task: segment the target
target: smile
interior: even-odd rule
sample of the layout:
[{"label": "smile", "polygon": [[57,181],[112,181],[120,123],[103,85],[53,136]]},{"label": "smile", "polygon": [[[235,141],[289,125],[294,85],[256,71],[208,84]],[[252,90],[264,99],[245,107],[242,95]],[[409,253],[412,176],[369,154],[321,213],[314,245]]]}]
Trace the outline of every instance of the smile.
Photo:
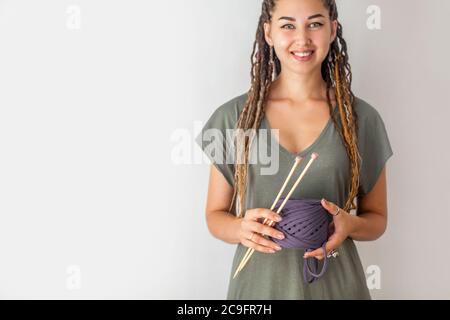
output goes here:
[{"label": "smile", "polygon": [[309,61],[313,55],[315,51],[306,51],[302,52],[291,52],[291,53],[296,60],[299,61]]}]

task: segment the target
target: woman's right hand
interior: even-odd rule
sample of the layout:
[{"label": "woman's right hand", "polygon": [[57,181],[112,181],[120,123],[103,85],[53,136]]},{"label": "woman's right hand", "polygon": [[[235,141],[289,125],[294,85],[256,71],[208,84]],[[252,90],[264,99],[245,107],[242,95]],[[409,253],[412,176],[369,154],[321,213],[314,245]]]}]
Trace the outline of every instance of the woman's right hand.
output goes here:
[{"label": "woman's right hand", "polygon": [[272,227],[263,224],[263,222],[266,218],[272,221],[277,222],[281,221],[281,216],[278,214],[268,209],[262,208],[256,208],[247,210],[244,217],[240,219],[239,240],[244,246],[255,249],[257,251],[264,253],[274,253],[282,248],[274,242],[265,238],[261,235],[269,236],[280,239],[284,239],[284,234]]}]

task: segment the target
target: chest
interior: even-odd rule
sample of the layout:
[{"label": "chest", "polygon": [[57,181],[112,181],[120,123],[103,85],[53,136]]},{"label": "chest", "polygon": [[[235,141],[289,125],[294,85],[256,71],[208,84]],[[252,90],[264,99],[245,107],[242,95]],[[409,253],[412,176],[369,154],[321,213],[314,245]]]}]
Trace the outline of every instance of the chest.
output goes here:
[{"label": "chest", "polygon": [[265,115],[268,126],[272,129],[278,143],[288,151],[295,154],[299,153],[311,146],[318,138],[327,126],[330,120],[329,105],[319,103],[306,107],[299,108],[288,106],[282,106],[268,103]]}]

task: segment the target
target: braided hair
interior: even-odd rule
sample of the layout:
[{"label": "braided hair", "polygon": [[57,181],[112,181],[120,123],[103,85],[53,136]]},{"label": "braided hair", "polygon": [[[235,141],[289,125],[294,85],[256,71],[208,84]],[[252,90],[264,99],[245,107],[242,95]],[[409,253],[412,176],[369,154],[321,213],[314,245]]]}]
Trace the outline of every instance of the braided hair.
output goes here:
[{"label": "braided hair", "polygon": [[[337,32],[336,39],[331,43],[329,52],[321,67],[321,73],[327,87],[327,102],[329,106],[330,115],[332,115],[333,108],[331,103],[330,88],[334,89],[340,118],[340,128],[339,133],[345,147],[349,159],[351,176],[349,183],[349,193],[343,209],[348,212],[356,208],[354,200],[358,193],[360,170],[360,156],[357,144],[357,115],[354,109],[354,95],[351,90],[352,75],[347,50],[347,44],[343,37],[343,29],[341,24],[337,21]],[[264,24],[270,22],[277,0],[263,0],[262,11],[260,16],[251,58],[251,85],[246,103],[237,121],[236,128],[243,131],[256,131],[260,126],[265,113],[265,105],[272,82],[281,72],[281,63],[265,39],[264,30]],[[236,158],[240,159],[234,163],[234,191],[229,211],[231,212],[234,203],[238,201],[236,212],[237,217],[243,217],[244,213],[243,203],[248,182],[248,174],[249,154],[252,136],[245,136],[236,150]],[[320,0],[328,11],[331,22],[339,19],[335,0]],[[338,127],[338,121],[331,116],[336,127]]]}]

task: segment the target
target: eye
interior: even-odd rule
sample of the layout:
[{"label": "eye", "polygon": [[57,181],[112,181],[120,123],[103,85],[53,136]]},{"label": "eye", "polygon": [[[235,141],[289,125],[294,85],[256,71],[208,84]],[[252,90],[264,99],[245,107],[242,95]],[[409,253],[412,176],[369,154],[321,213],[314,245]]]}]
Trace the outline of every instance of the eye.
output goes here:
[{"label": "eye", "polygon": [[315,23],[311,23],[310,26],[314,26],[314,25],[316,26],[312,28],[317,28],[321,26],[323,26],[323,24],[318,22],[313,22]]},{"label": "eye", "polygon": [[[285,25],[284,25],[280,28],[285,29],[292,29],[295,27],[291,24],[287,24]],[[284,28],[286,27],[289,26],[293,28]]]}]

